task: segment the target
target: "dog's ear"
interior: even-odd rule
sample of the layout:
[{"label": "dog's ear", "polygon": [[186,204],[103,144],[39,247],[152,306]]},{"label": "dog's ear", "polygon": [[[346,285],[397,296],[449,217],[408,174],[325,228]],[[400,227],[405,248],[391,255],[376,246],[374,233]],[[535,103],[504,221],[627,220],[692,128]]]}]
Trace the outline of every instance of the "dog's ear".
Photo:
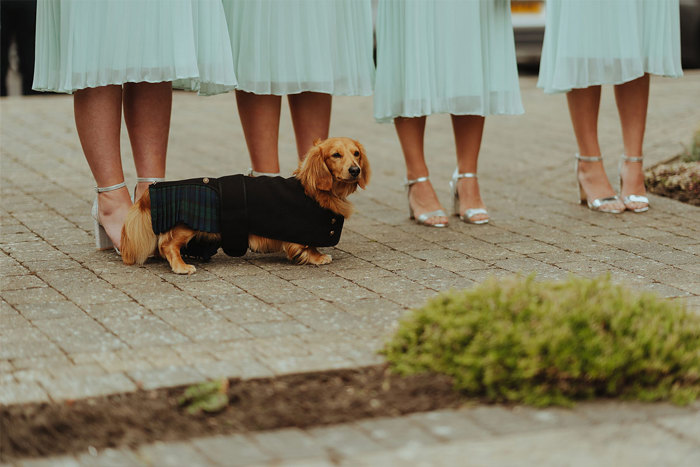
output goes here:
[{"label": "dog's ear", "polygon": [[361,173],[360,177],[358,181],[358,185],[364,190],[370,180],[371,172],[370,165],[363,145],[357,141],[353,140],[358,149],[360,153],[360,163]]},{"label": "dog's ear", "polygon": [[325,159],[321,145],[315,143],[313,147],[308,151],[303,161],[299,173],[299,177],[304,187],[311,190],[326,191],[330,191],[333,183],[333,178],[325,162]]}]

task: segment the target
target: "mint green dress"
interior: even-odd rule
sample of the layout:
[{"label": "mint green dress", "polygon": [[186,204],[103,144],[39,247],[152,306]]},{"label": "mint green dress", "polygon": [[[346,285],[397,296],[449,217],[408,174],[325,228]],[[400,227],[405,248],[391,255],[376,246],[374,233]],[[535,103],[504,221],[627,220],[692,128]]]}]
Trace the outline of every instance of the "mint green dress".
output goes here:
[{"label": "mint green dress", "polygon": [[546,4],[546,26],[538,84],[547,93],[567,92],[575,88],[584,88],[595,85],[624,83],[640,77],[647,73],[671,77],[681,77],[679,0],[548,0]]},{"label": "mint green dress", "polygon": [[236,81],[223,6],[220,0],[40,0],[37,6],[37,21],[34,90],[70,93],[80,89],[134,82],[157,82],[172,81],[174,87],[196,91],[205,95],[229,91],[235,88]]},{"label": "mint green dress", "polygon": [[372,93],[374,76],[373,49],[372,13],[370,0],[223,0],[230,33],[234,67],[238,81],[238,90],[265,95],[286,95],[308,91],[339,95],[368,95]]},{"label": "mint green dress", "polygon": [[509,0],[380,0],[378,7],[377,30],[377,65],[373,114],[378,122],[391,122],[396,117],[416,117],[439,113],[467,115],[522,114],[523,110],[520,94]]}]

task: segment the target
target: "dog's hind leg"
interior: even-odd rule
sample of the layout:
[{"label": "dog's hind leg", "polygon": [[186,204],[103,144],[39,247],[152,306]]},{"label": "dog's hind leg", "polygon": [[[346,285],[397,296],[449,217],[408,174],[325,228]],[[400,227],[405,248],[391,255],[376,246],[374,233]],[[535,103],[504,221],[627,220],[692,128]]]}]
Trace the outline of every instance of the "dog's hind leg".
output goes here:
[{"label": "dog's hind leg", "polygon": [[283,245],[284,250],[291,261],[301,265],[308,264],[318,265],[329,264],[332,260],[331,255],[320,253],[315,247],[311,247],[298,244],[285,242]]},{"label": "dog's hind leg", "polygon": [[276,240],[258,236],[253,234],[250,234],[248,239],[249,243],[249,249],[254,252],[261,253],[265,253],[278,252],[283,250],[283,242],[279,240]]},{"label": "dog's hind leg", "polygon": [[173,272],[177,274],[193,274],[196,270],[195,266],[186,264],[183,260],[180,253],[180,249],[184,246],[196,235],[196,231],[183,225],[177,225],[174,228],[158,237],[158,248],[161,255],[168,260]]}]

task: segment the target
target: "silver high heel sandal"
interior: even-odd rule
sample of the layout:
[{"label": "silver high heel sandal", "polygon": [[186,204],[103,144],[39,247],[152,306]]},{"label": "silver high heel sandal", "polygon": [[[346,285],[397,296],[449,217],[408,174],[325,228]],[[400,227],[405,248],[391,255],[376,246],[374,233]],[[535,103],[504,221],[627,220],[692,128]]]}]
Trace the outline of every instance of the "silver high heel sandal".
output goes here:
[{"label": "silver high heel sandal", "polygon": [[[113,243],[111,239],[107,234],[99,219],[98,197],[96,196],[93,203],[92,210],[92,216],[94,220],[94,232],[97,249],[102,250],[113,248],[119,256],[121,255],[119,250]],[[107,192],[119,189],[125,187],[127,183],[123,182],[118,184],[106,187],[94,187],[97,193]]]},{"label": "silver high heel sandal", "polygon": [[477,178],[476,173],[459,173],[458,168],[456,168],[452,176],[450,183],[451,190],[453,195],[453,211],[463,222],[475,224],[479,225],[489,223],[489,218],[475,221],[471,219],[478,215],[488,215],[487,209],[479,208],[466,209],[462,214],[460,210],[459,198],[457,189],[458,181],[463,178]]},{"label": "silver high heel sandal", "polygon": [[[623,154],[621,158],[619,166],[620,180],[620,194],[622,197],[622,201],[626,208],[631,211],[637,213],[648,211],[649,207],[649,201],[646,196],[633,194],[626,196],[622,195],[623,186],[623,182],[621,174],[622,170],[622,166],[624,162],[636,162],[643,163],[643,157],[629,157]],[[631,203],[644,203],[647,205],[640,208],[634,209],[630,208],[629,205]]]},{"label": "silver high heel sandal", "polygon": [[576,152],[575,157],[575,175],[579,187],[580,201],[581,204],[586,204],[590,210],[606,213],[613,213],[615,214],[622,213],[625,209],[615,209],[608,207],[612,204],[621,201],[617,195],[595,199],[591,201],[588,198],[579,180],[578,175],[579,161],[590,162],[595,162],[602,161],[602,156],[582,156]]},{"label": "silver high heel sandal", "polygon": [[448,223],[438,223],[434,224],[425,222],[429,219],[435,217],[448,217],[444,210],[440,209],[415,216],[413,209],[410,204],[410,188],[413,184],[429,181],[428,175],[411,180],[405,179],[404,184],[407,193],[409,212],[409,216],[411,220],[415,220],[416,224],[439,228],[447,227]]},{"label": "silver high heel sandal", "polygon": [[246,174],[246,175],[254,177],[264,176],[273,177],[281,176],[280,172],[272,173],[259,172],[254,170],[250,167],[249,169]]},{"label": "silver high heel sandal", "polygon": [[150,184],[162,182],[166,179],[165,178],[153,177],[137,177],[137,183],[131,196],[132,203],[136,202],[135,197],[136,192],[138,185],[138,183],[148,183]]}]

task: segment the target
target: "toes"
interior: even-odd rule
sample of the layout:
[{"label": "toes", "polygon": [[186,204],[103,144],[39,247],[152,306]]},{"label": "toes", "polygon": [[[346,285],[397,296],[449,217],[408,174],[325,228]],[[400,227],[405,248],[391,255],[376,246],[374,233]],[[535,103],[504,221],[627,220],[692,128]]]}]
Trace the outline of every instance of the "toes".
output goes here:
[{"label": "toes", "polygon": [[425,223],[431,225],[443,224],[447,224],[449,221],[449,219],[445,217],[432,217],[428,219],[427,219]]},{"label": "toes", "polygon": [[318,256],[309,258],[308,264],[319,265],[323,265],[331,263],[332,259],[332,256],[327,254],[323,254]]},{"label": "toes", "polygon": [[318,263],[321,264],[327,264],[331,263],[332,259],[332,256],[327,254],[322,255],[320,262]]},{"label": "toes", "polygon": [[646,203],[636,202],[631,202],[633,203],[628,203],[626,206],[627,209],[632,210],[639,210],[644,208],[648,206]]},{"label": "toes", "polygon": [[196,267],[192,265],[184,265],[186,266],[182,267],[173,268],[173,272],[177,274],[183,274],[190,275],[196,272]]}]

